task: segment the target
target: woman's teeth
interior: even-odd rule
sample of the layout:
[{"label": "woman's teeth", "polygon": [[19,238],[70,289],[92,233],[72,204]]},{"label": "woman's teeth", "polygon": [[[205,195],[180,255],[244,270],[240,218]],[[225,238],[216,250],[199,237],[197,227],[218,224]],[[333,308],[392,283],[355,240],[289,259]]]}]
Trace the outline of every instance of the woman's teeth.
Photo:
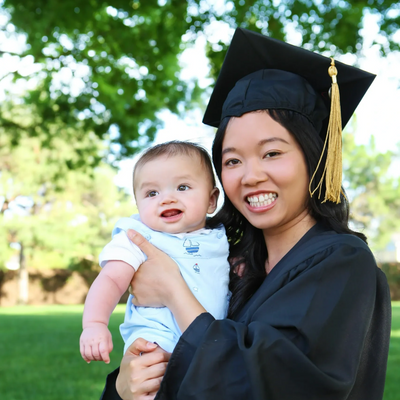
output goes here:
[{"label": "woman's teeth", "polygon": [[247,197],[247,200],[252,207],[259,207],[269,205],[276,200],[278,194],[274,193],[270,193],[264,195]]}]

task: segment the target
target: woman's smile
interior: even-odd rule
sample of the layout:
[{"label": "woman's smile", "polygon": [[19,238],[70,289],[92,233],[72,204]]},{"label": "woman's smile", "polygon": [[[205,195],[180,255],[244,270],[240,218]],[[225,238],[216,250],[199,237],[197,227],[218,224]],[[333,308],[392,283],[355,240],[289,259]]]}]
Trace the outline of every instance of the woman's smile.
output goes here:
[{"label": "woman's smile", "polygon": [[275,193],[270,193],[272,192],[258,195],[248,196],[247,199],[248,202],[251,208],[258,208],[268,206],[275,203],[275,202],[277,198],[277,194]]},{"label": "woman's smile", "polygon": [[221,174],[223,186],[226,194],[233,204],[251,224],[267,233],[283,227],[308,214],[308,173],[303,153],[299,145],[292,135],[266,112],[252,112],[236,118],[232,118],[227,127],[222,146],[222,169]]}]

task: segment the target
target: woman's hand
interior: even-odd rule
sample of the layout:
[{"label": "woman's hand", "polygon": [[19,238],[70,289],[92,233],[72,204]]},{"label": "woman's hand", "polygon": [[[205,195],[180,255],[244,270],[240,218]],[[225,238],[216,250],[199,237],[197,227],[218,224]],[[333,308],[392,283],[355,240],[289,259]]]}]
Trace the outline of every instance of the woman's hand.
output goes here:
[{"label": "woman's hand", "polygon": [[137,305],[157,307],[164,306],[168,307],[173,314],[177,322],[179,327],[183,333],[196,317],[202,313],[206,312],[189,289],[184,280],[176,263],[167,255],[148,242],[143,236],[132,230],[128,230],[127,234],[130,240],[135,244],[147,255],[147,259],[136,272],[131,283],[131,293],[134,297],[133,304]]},{"label": "woman's hand", "polygon": [[142,235],[132,230],[128,230],[127,234],[130,240],[134,243],[147,255],[147,259],[140,267],[135,274],[130,287],[130,293],[134,296],[133,303],[138,306],[158,307],[167,306],[174,292],[179,286],[186,286],[176,263],[170,257],[147,241]]},{"label": "woman's hand", "polygon": [[165,351],[155,344],[139,338],[128,348],[121,362],[120,371],[116,383],[116,388],[118,393],[123,400],[152,400],[158,391],[168,363],[171,354]]}]

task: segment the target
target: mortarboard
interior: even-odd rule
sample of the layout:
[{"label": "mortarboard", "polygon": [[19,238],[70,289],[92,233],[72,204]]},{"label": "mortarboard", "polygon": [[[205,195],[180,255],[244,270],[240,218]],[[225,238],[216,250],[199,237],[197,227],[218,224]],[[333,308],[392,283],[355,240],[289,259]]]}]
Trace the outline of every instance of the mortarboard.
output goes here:
[{"label": "mortarboard", "polygon": [[[298,112],[308,118],[323,140],[329,141],[326,164],[324,170],[326,185],[325,200],[340,202],[341,182],[341,130],[348,122],[362,98],[374,79],[375,75],[339,62],[334,62],[330,58],[239,27],[233,36],[207,107],[203,120],[205,124],[218,127],[223,118],[229,116],[240,116],[247,112],[263,109],[286,109]],[[331,65],[330,73],[336,76],[331,77],[328,70]],[[340,102],[339,100],[338,85],[340,89]]]}]

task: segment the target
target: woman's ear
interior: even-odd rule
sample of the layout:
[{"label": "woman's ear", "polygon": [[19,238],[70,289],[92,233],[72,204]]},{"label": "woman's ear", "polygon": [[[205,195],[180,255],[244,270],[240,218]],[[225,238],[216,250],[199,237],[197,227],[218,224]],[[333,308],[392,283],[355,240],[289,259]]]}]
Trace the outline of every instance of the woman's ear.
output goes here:
[{"label": "woman's ear", "polygon": [[218,199],[220,191],[219,190],[217,187],[214,187],[210,193],[209,206],[207,210],[207,214],[211,214],[216,210],[217,206]]}]

